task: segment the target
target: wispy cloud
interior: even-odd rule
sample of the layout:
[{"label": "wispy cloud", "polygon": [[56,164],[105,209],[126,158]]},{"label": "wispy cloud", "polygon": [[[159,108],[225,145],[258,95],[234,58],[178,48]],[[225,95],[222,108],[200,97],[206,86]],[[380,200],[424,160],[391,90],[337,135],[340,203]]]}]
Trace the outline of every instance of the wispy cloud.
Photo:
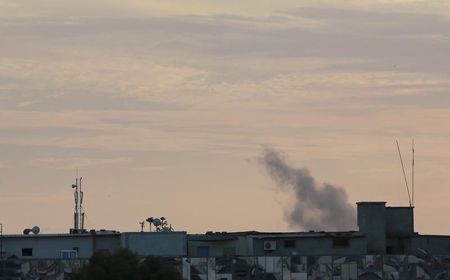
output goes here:
[{"label": "wispy cloud", "polygon": [[[390,193],[386,182],[379,172],[391,170],[391,143],[393,139],[416,136],[433,149],[425,153],[434,160],[449,152],[435,149],[447,145],[449,112],[450,66],[446,59],[449,48],[449,4],[445,1],[309,1],[286,0],[212,1],[208,0],[140,1],[98,0],[72,3],[53,0],[5,0],[0,3],[0,145],[3,165],[15,167],[1,176],[4,184],[19,195],[30,185],[19,173],[31,166],[40,165],[45,178],[53,178],[53,172],[64,178],[75,166],[87,166],[99,177],[104,169],[128,167],[129,177],[123,176],[125,182],[146,191],[149,177],[159,184],[168,180],[174,185],[185,185],[187,179],[166,178],[165,167],[203,179],[204,173],[214,174],[213,165],[203,165],[202,157],[228,163],[225,169],[234,170],[236,160],[257,155],[261,144],[273,145],[316,165],[320,177],[340,177],[348,186],[349,197],[360,198],[370,191],[374,197],[381,198]],[[240,178],[250,185],[259,185],[255,175],[235,176],[239,169],[222,181],[235,185],[230,178]],[[204,189],[217,183],[217,178],[205,179]],[[331,170],[336,168],[351,170],[352,177]],[[121,177],[99,185],[99,189],[109,187]],[[438,168],[440,181],[445,181],[445,168]],[[179,162],[188,162],[187,166],[176,166]],[[192,185],[200,186],[196,180]]]},{"label": "wispy cloud", "polygon": [[39,158],[33,159],[30,163],[32,166],[43,167],[67,170],[74,170],[77,168],[89,167],[101,165],[122,164],[126,164],[131,162],[131,158],[119,158],[121,157],[115,158],[71,158],[49,157]]},{"label": "wispy cloud", "polygon": [[141,167],[136,168],[141,171],[148,172],[158,172],[163,171],[169,169],[169,167],[167,166],[145,166]]},{"label": "wispy cloud", "polygon": [[[396,96],[415,95],[425,87],[430,90],[447,89],[449,66],[442,59],[448,48],[448,30],[442,27],[449,21],[443,17],[430,14],[358,10],[334,9],[323,7],[305,7],[265,21],[255,17],[233,17],[225,15],[164,17],[84,19],[74,23],[61,25],[58,20],[37,25],[33,21],[23,22],[4,27],[2,32],[8,36],[1,50],[11,55],[0,60],[0,79],[4,82],[0,91],[3,106],[23,108],[24,103],[30,109],[49,110],[71,108],[101,109],[124,107],[142,109],[184,105],[200,107],[223,104],[254,106],[255,98],[261,105],[276,102],[286,96],[302,102],[312,99],[316,102],[352,95],[376,97],[384,95]],[[326,25],[311,26],[295,20],[297,18],[308,18]],[[445,40],[423,39],[423,36],[440,37]],[[364,18],[364,24],[355,25],[351,22]],[[30,57],[28,47],[32,45],[34,54]],[[429,49],[425,60],[423,49]],[[21,42],[22,47],[17,49],[16,42]],[[268,67],[255,67],[261,64]]]}]

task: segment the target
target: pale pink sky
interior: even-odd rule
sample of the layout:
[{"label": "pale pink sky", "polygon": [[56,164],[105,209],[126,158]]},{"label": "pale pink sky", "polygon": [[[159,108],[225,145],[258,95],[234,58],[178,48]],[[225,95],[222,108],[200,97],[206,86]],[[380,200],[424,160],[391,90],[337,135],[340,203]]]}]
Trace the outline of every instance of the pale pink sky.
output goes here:
[{"label": "pale pink sky", "polygon": [[290,194],[279,192],[258,161],[264,147],[269,146],[284,153],[293,166],[307,167],[318,181],[331,183],[346,188],[350,202],[382,200],[391,205],[406,205],[408,201],[395,145],[396,138],[400,141],[409,173],[411,138],[416,141],[416,230],[422,233],[449,234],[450,168],[450,4],[446,1],[321,1],[262,0],[232,1],[199,0],[145,1],[94,0],[74,2],[51,0],[0,0],[0,214],[0,221],[9,234],[37,224],[45,232],[66,232],[71,225],[73,206],[71,185],[78,167],[84,183],[88,227],[128,231],[139,230],[139,222],[150,216],[166,216],[176,229],[192,232],[253,230],[266,231],[302,230],[288,227],[283,212],[292,203]]}]

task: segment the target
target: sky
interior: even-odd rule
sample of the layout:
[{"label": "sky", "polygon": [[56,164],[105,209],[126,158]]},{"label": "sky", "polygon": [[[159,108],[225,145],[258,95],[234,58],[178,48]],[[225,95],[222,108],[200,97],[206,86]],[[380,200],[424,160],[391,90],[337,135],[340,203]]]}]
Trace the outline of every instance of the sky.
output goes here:
[{"label": "sky", "polygon": [[360,201],[387,201],[390,206],[408,206],[408,198],[395,142],[399,140],[409,179],[411,171],[411,140],[415,139],[416,156],[415,183],[415,229],[420,233],[449,235],[450,162],[450,3],[446,1],[392,0],[387,1],[211,0],[79,0],[0,0],[0,220],[6,233],[18,233],[37,224],[43,233],[67,232],[73,221],[73,185],[77,170],[82,177],[88,228],[138,231],[140,222],[151,216],[165,216],[175,229],[196,233],[210,231],[293,231],[310,229],[291,226],[285,216],[295,204],[292,193],[280,190],[259,161],[267,147],[283,155],[290,166],[307,169],[319,184],[331,184],[345,190],[350,205]]}]

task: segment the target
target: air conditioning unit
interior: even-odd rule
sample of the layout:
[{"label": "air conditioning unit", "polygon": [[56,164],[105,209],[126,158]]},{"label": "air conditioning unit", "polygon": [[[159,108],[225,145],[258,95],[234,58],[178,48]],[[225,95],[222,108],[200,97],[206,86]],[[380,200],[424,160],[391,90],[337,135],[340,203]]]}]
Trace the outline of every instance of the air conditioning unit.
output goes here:
[{"label": "air conditioning unit", "polygon": [[264,241],[264,250],[267,251],[272,251],[276,250],[276,241]]}]

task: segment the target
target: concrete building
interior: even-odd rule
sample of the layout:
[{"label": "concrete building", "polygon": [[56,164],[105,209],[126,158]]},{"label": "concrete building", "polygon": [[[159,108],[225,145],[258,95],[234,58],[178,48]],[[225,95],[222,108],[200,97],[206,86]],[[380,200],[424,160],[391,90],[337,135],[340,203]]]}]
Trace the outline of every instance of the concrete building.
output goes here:
[{"label": "concrete building", "polygon": [[332,256],[377,255],[396,255],[413,254],[420,250],[431,254],[450,255],[450,236],[420,235],[414,231],[414,224],[413,207],[386,207],[386,202],[358,202],[357,207],[357,212],[358,231],[336,232],[257,232],[253,231],[243,232],[208,232],[204,234],[188,234],[184,232],[163,231],[157,232],[129,232],[121,233],[113,231],[86,231],[82,233],[62,234],[40,234],[6,235],[2,237],[2,253],[3,257],[12,256],[22,259],[50,259],[71,258],[88,259],[96,252],[114,252],[121,248],[126,248],[142,256],[199,257],[250,256],[313,256],[328,255]]},{"label": "concrete building", "polygon": [[112,253],[120,249],[120,233],[116,232],[102,232],[91,232],[83,234],[43,234],[21,235],[6,235],[2,237],[2,255],[5,257],[14,256],[21,259],[58,259],[79,258],[83,259],[90,258],[94,252],[108,252]]},{"label": "concrete building", "polygon": [[204,235],[188,235],[188,256],[193,257],[209,257],[232,256],[284,256],[307,255],[359,255],[367,253],[365,236],[361,233],[352,231],[347,232],[264,232],[248,231],[250,232],[235,232],[231,233],[221,232],[210,232]]},{"label": "concrete building", "polygon": [[174,257],[187,256],[187,236],[186,232],[126,232],[121,234],[120,239],[121,248],[126,248],[141,256],[151,256]]},{"label": "concrete building", "polygon": [[2,255],[6,258],[12,256],[22,259],[36,260],[41,259],[88,259],[95,253],[113,253],[122,248],[128,249],[141,256],[164,256],[179,257],[187,255],[187,236],[186,232],[128,232],[124,233],[105,231],[91,231],[86,233],[74,234],[48,234],[14,235],[4,235],[2,238]]},{"label": "concrete building", "polygon": [[338,232],[275,232],[211,232],[201,235],[188,235],[188,257],[214,257],[231,255],[240,256],[287,256],[300,255],[307,256],[330,255],[334,256],[343,255],[361,255],[394,254],[398,255],[413,254],[419,250],[424,250],[432,254],[450,255],[450,236],[421,235],[414,231],[414,222],[413,207],[386,207],[386,202],[357,202],[357,215],[358,231]]},{"label": "concrete building", "polygon": [[205,234],[192,234],[188,235],[188,256],[193,257],[206,257],[229,256],[248,256],[253,254],[253,244],[252,240],[247,233],[238,233],[216,232],[208,232]]},{"label": "concrete building", "polygon": [[420,235],[414,231],[413,207],[386,207],[386,202],[358,202],[357,207],[358,231],[328,232],[321,231],[293,232],[208,232],[204,234],[190,234],[172,231],[171,227],[154,232],[129,232],[72,230],[70,234],[40,234],[32,230],[20,235],[5,235],[1,237],[1,258],[0,275],[6,275],[8,279],[70,279],[72,273],[87,263],[89,258],[96,252],[112,253],[122,248],[128,249],[142,257],[149,256],[161,256],[180,271],[184,279],[189,280],[199,279],[280,280],[338,279],[343,280],[402,279],[414,280],[437,279],[450,279],[450,236]]}]

